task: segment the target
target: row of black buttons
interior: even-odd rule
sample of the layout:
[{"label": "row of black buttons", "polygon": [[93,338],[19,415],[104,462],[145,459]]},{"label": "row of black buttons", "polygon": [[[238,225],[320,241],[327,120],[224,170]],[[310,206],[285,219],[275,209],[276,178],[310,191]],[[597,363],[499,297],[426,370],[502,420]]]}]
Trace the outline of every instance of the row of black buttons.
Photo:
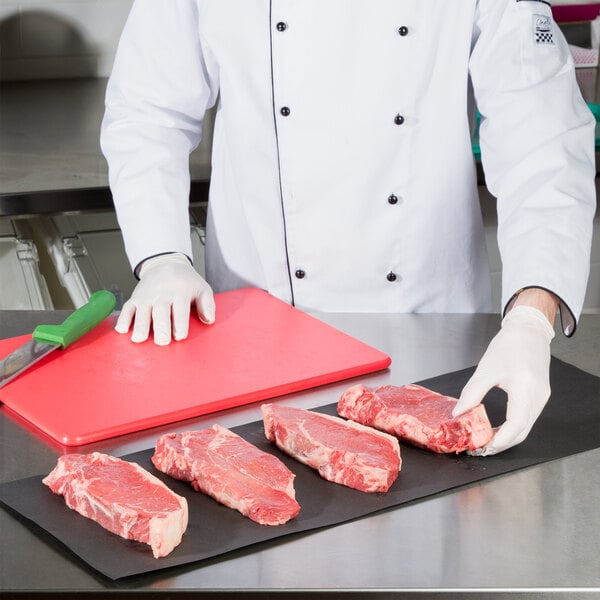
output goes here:
[{"label": "row of black buttons", "polygon": [[[297,269],[294,274],[297,279],[304,279],[307,273],[302,269]],[[386,275],[386,279],[390,282],[394,282],[398,279],[398,275],[391,271]],[[404,123],[405,119],[403,115],[397,114],[394,119],[394,124],[401,125]],[[403,37],[407,36],[409,31],[405,25],[398,28],[398,34]],[[285,117],[289,116],[291,112],[290,108],[286,106],[280,108],[280,114]],[[395,194],[391,194],[388,198],[388,203],[394,205],[398,203],[399,199]],[[287,24],[284,22],[278,22],[276,26],[277,31],[282,32],[287,29]]]},{"label": "row of black buttons", "polygon": [[[407,36],[409,32],[408,27],[404,26],[400,26],[398,29],[398,34],[403,37]],[[282,32],[286,30],[288,25],[284,22],[277,22],[276,27],[277,31]]]},{"label": "row of black buttons", "polygon": [[[390,282],[394,282],[398,279],[398,275],[391,271],[386,275],[386,279]],[[295,272],[295,277],[298,279],[302,279],[306,276],[306,272],[305,271],[301,269],[297,269]]]},{"label": "row of black buttons", "polygon": [[[289,116],[291,114],[291,110],[288,106],[284,106],[280,108],[280,114],[285,117]],[[394,119],[394,123],[397,125],[402,125],[405,121],[405,119],[403,115],[397,114]]]}]

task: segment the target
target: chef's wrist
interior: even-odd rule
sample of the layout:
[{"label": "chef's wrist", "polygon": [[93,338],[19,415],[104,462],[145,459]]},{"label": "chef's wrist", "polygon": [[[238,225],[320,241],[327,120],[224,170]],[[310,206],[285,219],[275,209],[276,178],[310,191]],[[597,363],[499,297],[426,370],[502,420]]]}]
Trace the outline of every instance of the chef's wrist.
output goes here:
[{"label": "chef's wrist", "polygon": [[168,261],[169,259],[180,262],[192,265],[191,259],[185,254],[174,251],[170,252],[165,252],[150,256],[141,261],[134,269],[134,275],[139,280],[142,275],[142,270],[150,267],[165,260]]},{"label": "chef's wrist", "polygon": [[511,308],[518,306],[529,306],[538,310],[544,315],[553,327],[559,307],[559,300],[555,295],[545,289],[532,287],[520,291],[514,301]]}]

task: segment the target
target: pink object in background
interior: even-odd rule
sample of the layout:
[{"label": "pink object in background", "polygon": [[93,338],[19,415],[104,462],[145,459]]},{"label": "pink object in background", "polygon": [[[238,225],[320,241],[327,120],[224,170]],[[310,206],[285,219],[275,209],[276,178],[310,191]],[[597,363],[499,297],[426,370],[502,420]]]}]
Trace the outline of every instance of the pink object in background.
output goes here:
[{"label": "pink object in background", "polygon": [[557,6],[552,6],[552,11],[554,19],[557,23],[592,21],[600,14],[600,1],[599,3],[583,4],[576,4]]},{"label": "pink object in background", "polygon": [[586,48],[570,45],[569,47],[576,67],[594,67],[598,66],[599,50],[598,48]]}]

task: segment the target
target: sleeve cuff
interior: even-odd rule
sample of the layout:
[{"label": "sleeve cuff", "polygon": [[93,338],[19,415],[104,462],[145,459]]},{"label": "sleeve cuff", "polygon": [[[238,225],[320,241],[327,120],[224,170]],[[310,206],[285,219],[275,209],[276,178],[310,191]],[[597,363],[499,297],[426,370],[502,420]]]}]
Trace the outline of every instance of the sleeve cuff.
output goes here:
[{"label": "sleeve cuff", "polygon": [[566,337],[570,337],[575,333],[577,325],[577,321],[572,311],[566,303],[553,291],[543,287],[533,285],[524,287],[515,292],[509,300],[504,308],[502,316],[504,317],[512,308],[518,296],[523,290],[535,288],[544,290],[554,295],[559,301],[559,310],[561,326],[563,332]]},{"label": "sleeve cuff", "polygon": [[[148,260],[156,257],[165,255],[170,254],[183,254],[177,251],[167,251],[169,252],[164,252],[149,256],[145,258],[136,265],[133,271],[135,277],[139,282],[140,278],[140,274],[141,268],[144,262]],[[184,254],[182,255],[187,258],[193,267],[193,262],[191,258]]]}]

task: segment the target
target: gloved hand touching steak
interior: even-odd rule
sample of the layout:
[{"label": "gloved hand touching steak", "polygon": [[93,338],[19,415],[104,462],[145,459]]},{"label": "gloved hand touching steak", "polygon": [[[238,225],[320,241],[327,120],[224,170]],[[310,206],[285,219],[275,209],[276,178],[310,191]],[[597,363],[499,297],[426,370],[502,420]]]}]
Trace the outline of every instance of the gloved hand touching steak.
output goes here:
[{"label": "gloved hand touching steak", "polygon": [[471,453],[484,456],[496,454],[522,442],[526,438],[550,397],[549,371],[550,365],[550,343],[554,336],[554,330],[546,315],[541,310],[524,304],[515,307],[504,317],[501,329],[490,343],[475,372],[464,388],[453,412],[455,417],[480,403],[491,387],[498,386],[508,394],[506,421],[498,429],[493,439],[485,446]]}]

